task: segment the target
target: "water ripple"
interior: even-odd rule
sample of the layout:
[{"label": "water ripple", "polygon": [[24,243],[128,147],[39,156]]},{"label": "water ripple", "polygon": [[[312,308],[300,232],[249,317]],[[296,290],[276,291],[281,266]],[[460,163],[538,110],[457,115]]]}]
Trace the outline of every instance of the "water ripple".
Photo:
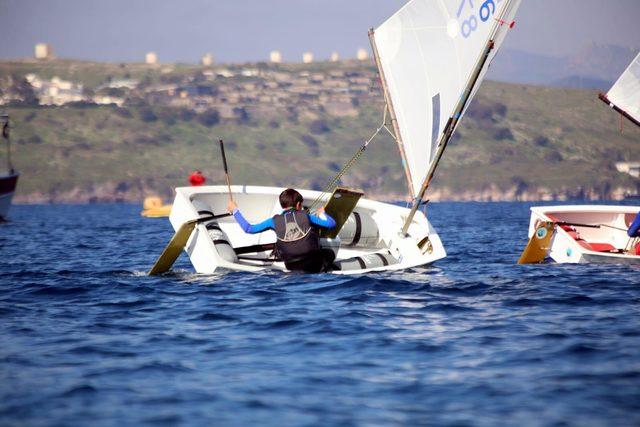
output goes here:
[{"label": "water ripple", "polygon": [[[432,267],[354,277],[285,275],[273,272],[196,275],[182,256],[173,272],[156,278],[145,274],[171,233],[166,220],[143,220],[134,205],[80,206],[18,206],[12,211],[15,221],[0,225],[0,419],[0,425],[345,425],[640,425],[640,268],[610,265],[565,265],[521,266],[514,264],[524,244],[529,211],[527,204],[430,203],[430,213],[450,256]],[[77,228],[77,222],[90,215],[92,228]]]}]

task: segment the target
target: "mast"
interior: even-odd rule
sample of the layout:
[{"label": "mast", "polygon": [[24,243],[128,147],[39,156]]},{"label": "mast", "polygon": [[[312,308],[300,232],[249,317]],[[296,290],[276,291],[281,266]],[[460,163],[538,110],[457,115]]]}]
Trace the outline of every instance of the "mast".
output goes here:
[{"label": "mast", "polygon": [[640,126],[640,122],[633,117],[624,110],[616,105],[608,99],[607,95],[603,93],[599,93],[598,98],[604,102],[617,112],[629,120],[633,123],[638,126]]},{"label": "mast", "polygon": [[14,170],[11,157],[11,153],[9,123],[9,118],[8,114],[4,113],[0,116],[2,120],[2,136],[6,139],[7,159],[7,166],[10,174],[14,174]]},{"label": "mast", "polygon": [[380,76],[384,99],[390,116],[394,132],[394,136],[397,143],[403,164],[407,181],[409,192],[411,198],[415,194],[407,160],[406,154],[394,108],[389,91],[385,75],[378,52],[375,37],[375,32],[373,28],[370,28],[368,34],[377,68]]},{"label": "mast", "polygon": [[436,153],[436,156],[430,167],[421,187],[419,194],[415,197],[412,208],[406,220],[401,233],[406,236],[409,227],[432,179],[446,147],[451,139],[464,110],[470,99],[470,95],[480,76],[482,70],[487,61],[490,54],[494,47],[493,38],[488,43],[478,65],[477,65],[471,80],[467,86],[452,116],[448,120]]},{"label": "mast", "polygon": [[504,19],[510,8],[509,0],[503,10],[503,15],[497,21],[484,50],[478,61],[473,73],[454,110],[453,114],[447,121],[443,134],[439,142],[435,158],[431,164],[418,194],[413,201],[413,205],[403,227],[401,234],[406,236],[410,225],[418,209],[434,175],[446,147],[451,139],[456,128],[467,105],[470,101],[475,87],[488,60],[491,53],[495,46],[494,39],[497,33],[497,28],[505,23]]}]

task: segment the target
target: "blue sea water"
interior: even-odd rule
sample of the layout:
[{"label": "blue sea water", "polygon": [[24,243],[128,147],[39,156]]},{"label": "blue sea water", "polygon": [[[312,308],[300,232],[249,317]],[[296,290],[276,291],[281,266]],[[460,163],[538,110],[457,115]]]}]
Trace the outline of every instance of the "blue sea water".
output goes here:
[{"label": "blue sea water", "polygon": [[227,273],[210,276],[194,275],[187,259],[181,256],[173,274],[152,278],[144,275],[172,234],[167,219],[141,219],[138,205],[51,206],[13,206],[10,223],[0,225],[0,425],[61,426],[182,425],[282,426],[350,425],[563,426],[640,426],[640,268],[614,265],[561,265],[517,266],[515,261],[526,242],[529,205],[522,203],[434,203],[428,212],[448,251],[448,257],[431,267],[401,272],[349,276]]}]

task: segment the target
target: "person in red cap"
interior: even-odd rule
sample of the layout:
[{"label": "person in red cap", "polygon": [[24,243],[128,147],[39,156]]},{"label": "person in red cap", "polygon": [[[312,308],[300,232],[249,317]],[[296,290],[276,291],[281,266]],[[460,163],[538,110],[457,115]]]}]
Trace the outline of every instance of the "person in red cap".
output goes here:
[{"label": "person in red cap", "polygon": [[192,186],[200,186],[204,184],[206,180],[206,179],[199,170],[195,170],[197,171],[192,172],[189,177],[189,181]]}]

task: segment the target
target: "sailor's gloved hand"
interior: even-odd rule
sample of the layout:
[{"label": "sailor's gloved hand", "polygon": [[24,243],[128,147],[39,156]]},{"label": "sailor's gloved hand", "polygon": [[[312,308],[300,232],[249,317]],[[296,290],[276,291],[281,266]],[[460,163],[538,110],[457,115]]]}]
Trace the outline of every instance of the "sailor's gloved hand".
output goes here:
[{"label": "sailor's gloved hand", "polygon": [[228,205],[227,203],[227,208],[229,213],[233,213],[234,210],[237,209],[237,205],[236,204],[233,200],[229,200]]}]

